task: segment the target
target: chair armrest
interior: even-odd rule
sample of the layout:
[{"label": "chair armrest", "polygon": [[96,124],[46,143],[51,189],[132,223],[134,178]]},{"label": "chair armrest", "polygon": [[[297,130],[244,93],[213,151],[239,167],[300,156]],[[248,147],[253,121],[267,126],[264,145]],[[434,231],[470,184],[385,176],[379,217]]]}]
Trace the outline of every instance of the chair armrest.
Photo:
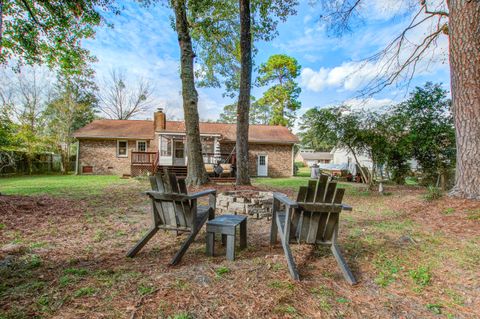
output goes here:
[{"label": "chair armrest", "polygon": [[192,194],[167,193],[164,193],[156,191],[148,191],[144,192],[144,193],[157,200],[169,200],[180,201],[196,199],[200,197],[206,196],[212,194],[216,197],[216,190],[212,189],[208,189],[210,190],[206,190]]},{"label": "chair armrest", "polygon": [[174,193],[166,193],[155,191],[145,191],[147,192],[143,192],[156,200],[180,201],[189,200],[188,195],[184,194]]},{"label": "chair armrest", "polygon": [[284,204],[289,206],[292,208],[296,208],[298,207],[298,203],[297,202],[292,200],[283,194],[282,193],[274,192],[273,194],[274,200],[277,200]]},{"label": "chair armrest", "polygon": [[195,199],[206,196],[212,194],[215,196],[216,196],[216,190],[214,189],[209,189],[207,190],[206,190],[199,192],[187,195],[186,194],[187,199]]},{"label": "chair armrest", "polygon": [[353,210],[352,206],[346,204],[342,204],[342,210],[348,211],[352,211]]}]

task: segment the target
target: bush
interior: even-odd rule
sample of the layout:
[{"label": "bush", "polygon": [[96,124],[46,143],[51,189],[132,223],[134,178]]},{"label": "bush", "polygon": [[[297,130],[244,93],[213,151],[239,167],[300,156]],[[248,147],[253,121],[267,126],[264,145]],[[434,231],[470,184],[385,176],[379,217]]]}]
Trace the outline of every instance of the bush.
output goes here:
[{"label": "bush", "polygon": [[295,161],[295,165],[299,168],[302,168],[306,166],[304,163],[304,162],[299,161]]},{"label": "bush", "polygon": [[427,201],[431,201],[436,200],[442,197],[443,195],[442,191],[440,188],[433,186],[428,186],[427,191],[427,195],[426,193],[425,198]]}]

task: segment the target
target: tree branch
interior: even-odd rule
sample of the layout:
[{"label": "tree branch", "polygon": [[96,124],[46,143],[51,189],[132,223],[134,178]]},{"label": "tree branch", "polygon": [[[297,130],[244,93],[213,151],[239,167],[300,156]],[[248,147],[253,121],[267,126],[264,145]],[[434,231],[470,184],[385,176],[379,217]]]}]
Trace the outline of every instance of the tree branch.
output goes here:
[{"label": "tree branch", "polygon": [[35,14],[34,14],[32,9],[29,5],[26,0],[21,0],[22,3],[25,7],[34,22],[39,26],[45,31],[46,31],[46,26],[37,19]]}]

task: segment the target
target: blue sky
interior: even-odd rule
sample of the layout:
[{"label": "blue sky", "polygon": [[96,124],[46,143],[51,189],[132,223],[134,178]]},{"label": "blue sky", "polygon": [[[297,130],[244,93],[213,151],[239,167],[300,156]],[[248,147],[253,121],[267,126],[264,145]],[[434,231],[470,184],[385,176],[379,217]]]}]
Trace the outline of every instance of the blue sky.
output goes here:
[{"label": "blue sky", "polygon": [[[358,90],[378,72],[379,65],[371,64],[364,65],[361,61],[380,50],[402,30],[411,17],[412,13],[407,1],[385,0],[371,0],[366,2],[367,6],[360,9],[364,17],[363,22],[357,25],[354,32],[340,38],[328,37],[324,23],[319,19],[320,7],[310,5],[308,1],[302,1],[297,9],[298,13],[279,25],[279,34],[273,41],[255,43],[259,50],[254,62],[257,66],[266,61],[270,55],[282,53],[295,57],[302,67],[302,73],[298,80],[302,89],[300,97],[302,108],[297,114],[300,115],[311,107],[333,105],[345,102],[355,107],[378,107],[401,101],[407,93],[406,89],[395,85],[366,100],[358,100]],[[155,107],[165,107],[169,116],[179,118],[183,117],[181,98],[181,83],[179,77],[179,50],[175,32],[171,28],[171,9],[163,6],[144,8],[133,2],[125,2],[124,9],[119,16],[107,16],[107,21],[113,24],[113,28],[103,27],[98,30],[95,39],[87,40],[84,44],[99,60],[94,66],[100,85],[114,67],[124,70],[132,81],[139,77],[147,79],[155,86]],[[442,36],[435,51],[431,54],[433,61],[421,63],[410,87],[429,81],[444,83],[445,87],[449,89],[449,75],[446,36]],[[222,97],[223,89],[199,88],[199,107],[201,119],[216,119],[224,106],[232,101]],[[412,43],[420,41],[427,30],[417,29],[407,36]],[[264,88],[254,88],[252,94],[258,98],[262,95]],[[151,118],[151,112],[137,116],[137,118]]]}]

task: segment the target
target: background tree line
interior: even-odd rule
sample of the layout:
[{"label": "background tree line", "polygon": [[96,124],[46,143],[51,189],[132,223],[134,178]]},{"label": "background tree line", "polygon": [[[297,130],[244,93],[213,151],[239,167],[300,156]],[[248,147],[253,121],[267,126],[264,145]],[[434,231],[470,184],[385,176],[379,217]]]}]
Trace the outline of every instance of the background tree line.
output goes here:
[{"label": "background tree line", "polygon": [[422,87],[416,87],[406,101],[379,111],[371,110],[356,110],[344,105],[326,108],[313,108],[309,110],[302,116],[300,126],[303,145],[319,150],[330,150],[334,147],[343,148],[347,150],[352,154],[357,165],[361,167],[357,155],[367,155],[372,161],[372,173],[361,169],[361,173],[365,181],[373,186],[376,179],[384,179],[388,178],[400,184],[404,184],[406,177],[412,173],[410,164],[413,159],[419,164],[421,181],[424,185],[436,185],[446,189],[453,186],[453,179],[456,155],[455,148],[455,131],[451,109],[451,101],[447,97],[447,91],[442,88],[440,84],[433,84],[429,82]]},{"label": "background tree line", "polygon": [[70,166],[70,158],[75,153],[74,140],[71,133],[97,118],[128,119],[149,109],[152,105],[152,85],[147,81],[138,78],[136,85],[127,79],[126,73],[120,70],[112,70],[99,89],[94,79],[94,75],[92,70],[88,68],[74,73],[65,72],[58,68],[57,74],[45,68],[23,66],[14,71],[3,69],[0,90],[0,115],[1,119],[0,134],[0,149],[2,166],[11,166],[15,164],[14,159],[22,156],[26,159],[29,173],[32,173],[32,161],[38,154],[49,153],[59,154],[61,158],[61,171],[66,174]]}]

